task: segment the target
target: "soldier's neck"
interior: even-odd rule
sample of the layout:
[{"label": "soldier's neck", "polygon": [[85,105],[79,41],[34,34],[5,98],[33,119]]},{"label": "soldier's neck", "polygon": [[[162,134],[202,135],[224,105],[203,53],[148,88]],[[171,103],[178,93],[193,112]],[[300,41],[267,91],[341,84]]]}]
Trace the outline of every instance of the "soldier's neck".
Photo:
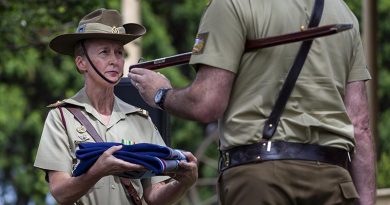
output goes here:
[{"label": "soldier's neck", "polygon": [[110,116],[112,112],[114,103],[114,91],[113,87],[111,88],[104,88],[94,87],[94,88],[86,86],[86,93],[91,103],[91,104],[97,111],[99,113],[103,116]]}]

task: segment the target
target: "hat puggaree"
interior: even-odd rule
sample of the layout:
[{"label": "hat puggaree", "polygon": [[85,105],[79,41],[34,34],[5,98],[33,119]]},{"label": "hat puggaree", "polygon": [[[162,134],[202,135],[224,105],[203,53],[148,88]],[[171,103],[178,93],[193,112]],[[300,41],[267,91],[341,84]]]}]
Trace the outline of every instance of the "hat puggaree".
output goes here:
[{"label": "hat puggaree", "polygon": [[114,10],[110,10],[102,8],[94,11],[90,13],[81,19],[75,33],[66,34],[60,35],[51,40],[49,47],[53,50],[61,54],[69,55],[73,56],[74,52],[74,47],[79,40],[92,39],[104,39],[115,40],[120,42],[124,45],[145,34],[146,30],[142,25],[137,24],[133,23],[123,24],[122,22],[122,18],[118,11]]}]

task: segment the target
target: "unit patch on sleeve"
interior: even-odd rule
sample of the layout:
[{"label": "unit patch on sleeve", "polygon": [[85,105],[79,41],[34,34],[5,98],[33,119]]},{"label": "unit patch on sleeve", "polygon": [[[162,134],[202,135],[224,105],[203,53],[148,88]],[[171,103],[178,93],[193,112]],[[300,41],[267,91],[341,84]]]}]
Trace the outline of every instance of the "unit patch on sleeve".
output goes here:
[{"label": "unit patch on sleeve", "polygon": [[192,50],[192,54],[202,54],[204,50],[207,40],[209,33],[210,32],[204,32],[206,33],[201,33],[197,34],[195,41],[195,43]]}]

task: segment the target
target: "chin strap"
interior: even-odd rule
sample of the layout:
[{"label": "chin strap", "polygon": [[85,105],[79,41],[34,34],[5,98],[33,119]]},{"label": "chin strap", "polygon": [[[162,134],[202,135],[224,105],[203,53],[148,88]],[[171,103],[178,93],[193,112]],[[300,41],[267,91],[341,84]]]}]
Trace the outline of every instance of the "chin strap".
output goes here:
[{"label": "chin strap", "polygon": [[86,40],[82,40],[81,43],[81,45],[83,52],[85,55],[88,61],[91,65],[95,72],[103,79],[107,82],[111,84],[115,84],[119,82],[121,78],[117,79],[119,80],[113,81],[112,81],[106,78],[103,74],[98,71],[98,70],[92,62],[89,56],[85,47],[84,42]]}]

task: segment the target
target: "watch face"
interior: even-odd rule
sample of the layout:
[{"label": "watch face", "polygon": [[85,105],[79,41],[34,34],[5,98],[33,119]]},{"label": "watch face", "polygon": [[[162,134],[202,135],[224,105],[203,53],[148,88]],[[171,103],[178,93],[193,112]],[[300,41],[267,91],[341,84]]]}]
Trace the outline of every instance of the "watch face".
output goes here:
[{"label": "watch face", "polygon": [[162,95],[163,92],[162,91],[164,90],[160,89],[159,89],[156,94],[155,97],[154,101],[155,101],[156,104],[159,104],[160,103],[162,98],[161,99]]},{"label": "watch face", "polygon": [[170,90],[170,88],[160,88],[156,93],[155,98],[154,100],[156,105],[158,106],[163,110],[164,110],[164,106],[165,96],[166,95],[168,90]]}]

